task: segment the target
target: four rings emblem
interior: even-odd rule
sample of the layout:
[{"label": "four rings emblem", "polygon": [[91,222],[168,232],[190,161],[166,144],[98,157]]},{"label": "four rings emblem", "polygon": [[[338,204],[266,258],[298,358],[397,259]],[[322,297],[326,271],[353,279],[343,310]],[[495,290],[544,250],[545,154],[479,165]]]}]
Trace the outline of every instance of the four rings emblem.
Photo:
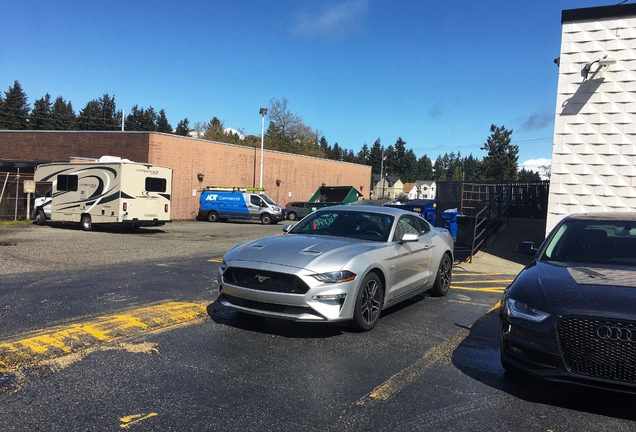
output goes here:
[{"label": "four rings emblem", "polygon": [[265,281],[272,278],[269,277],[260,275],[256,275],[255,277],[261,284]]},{"label": "four rings emblem", "polygon": [[596,335],[602,340],[606,340],[628,342],[632,342],[633,338],[632,329],[617,326],[601,325],[596,328]]}]

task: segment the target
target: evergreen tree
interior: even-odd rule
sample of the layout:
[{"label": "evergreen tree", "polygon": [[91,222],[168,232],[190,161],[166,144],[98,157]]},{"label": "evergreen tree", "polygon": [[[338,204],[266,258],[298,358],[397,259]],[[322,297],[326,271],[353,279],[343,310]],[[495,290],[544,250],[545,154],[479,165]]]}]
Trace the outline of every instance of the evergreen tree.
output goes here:
[{"label": "evergreen tree", "polygon": [[330,157],[330,159],[334,160],[341,161],[343,157],[343,152],[338,143],[336,142],[333,147]]},{"label": "evergreen tree", "polygon": [[471,154],[463,160],[464,174],[464,181],[470,182],[471,181],[478,181],[483,179],[482,172],[482,163]]},{"label": "evergreen tree", "polygon": [[527,182],[536,182],[541,181],[541,177],[539,173],[531,170],[526,170],[524,166],[518,173],[518,181]]},{"label": "evergreen tree", "polygon": [[100,122],[100,117],[101,111],[99,101],[93,100],[88,102],[84,108],[80,110],[79,114],[77,118],[77,125],[79,130],[93,130],[91,131],[104,130],[100,127],[103,126]]},{"label": "evergreen tree", "polygon": [[7,127],[5,123],[6,120],[4,112],[5,108],[5,103],[3,94],[0,91],[0,130],[8,128]]},{"label": "evergreen tree", "polygon": [[166,114],[164,109],[161,109],[158,116],[157,121],[157,132],[167,133],[171,133],[173,132],[172,127],[168,121]]},{"label": "evergreen tree", "polygon": [[48,92],[44,97],[35,101],[33,109],[29,117],[29,130],[53,130],[52,106],[50,94]]},{"label": "evergreen tree", "polygon": [[330,159],[332,150],[328,143],[328,142],[324,136],[322,136],[319,141],[319,149],[322,153],[324,158]]},{"label": "evergreen tree", "polygon": [[374,143],[371,148],[369,152],[368,164],[372,167],[372,174],[380,174],[382,163],[383,165],[382,159],[384,154],[383,151],[380,138],[378,138]]},{"label": "evergreen tree", "polygon": [[445,181],[447,180],[446,171],[447,166],[446,168],[444,161],[442,157],[438,157],[435,161],[433,165],[433,172],[434,180],[438,182],[441,181]]},{"label": "evergreen tree", "polygon": [[143,108],[139,109],[138,105],[134,105],[131,109],[125,120],[125,130],[130,131],[143,131],[144,112]]},{"label": "evergreen tree", "polygon": [[4,100],[0,114],[0,123],[4,129],[13,130],[26,130],[27,128],[30,108],[28,104],[28,99],[20,84],[16,79],[13,86],[6,91]]},{"label": "evergreen tree", "polygon": [[76,120],[76,115],[72,107],[71,102],[66,103],[62,97],[58,96],[55,101],[52,108],[51,117],[52,122],[51,129],[54,130],[75,130],[77,127]]},{"label": "evergreen tree", "polygon": [[81,110],[78,117],[78,129],[83,130],[108,131],[119,130],[121,126],[121,112],[117,112],[115,102],[114,96],[111,98],[107,93],[97,100],[93,100],[88,102],[84,109]]},{"label": "evergreen tree", "polygon": [[177,135],[184,136],[188,136],[190,131],[189,122],[188,118],[185,118],[179,122],[176,128],[175,133]]},{"label": "evergreen tree", "polygon": [[487,180],[508,181],[515,181],[517,178],[518,145],[511,145],[511,138],[512,130],[507,130],[504,126],[498,127],[492,124],[490,128],[491,135],[487,139],[481,150],[486,150],[488,154],[483,160],[485,177]]},{"label": "evergreen tree", "polygon": [[143,121],[143,129],[141,130],[148,131],[157,131],[157,120],[158,116],[153,107],[151,106],[144,112]]},{"label": "evergreen tree", "polygon": [[204,126],[205,128],[202,138],[207,140],[221,142],[227,142],[226,137],[224,130],[224,124],[221,120],[214,116],[209,123]]},{"label": "evergreen tree", "polygon": [[99,102],[101,122],[101,129],[97,130],[119,130],[121,127],[121,113],[116,111],[115,96],[111,97],[106,93],[97,101]]},{"label": "evergreen tree", "polygon": [[407,163],[405,159],[406,149],[406,143],[400,136],[396,142],[394,147],[395,151],[394,155],[393,168],[395,173],[394,175],[398,176],[404,183],[404,178],[409,177],[406,173],[410,170],[407,166],[406,167]]},{"label": "evergreen tree", "polygon": [[412,149],[408,149],[404,154],[401,160],[401,166],[400,179],[404,182],[414,182],[419,179],[418,176],[418,168],[417,157]]},{"label": "evergreen tree", "polygon": [[355,162],[362,165],[370,165],[369,159],[370,157],[370,151],[366,143],[362,146],[362,147],[360,151],[357,153]]},{"label": "evergreen tree", "polygon": [[425,155],[418,159],[417,164],[417,180],[435,180],[433,169],[433,164],[430,158],[426,155]]},{"label": "evergreen tree", "polygon": [[356,157],[353,151],[354,150],[345,150],[344,153],[343,157],[343,161],[346,162],[355,163],[356,159]]}]

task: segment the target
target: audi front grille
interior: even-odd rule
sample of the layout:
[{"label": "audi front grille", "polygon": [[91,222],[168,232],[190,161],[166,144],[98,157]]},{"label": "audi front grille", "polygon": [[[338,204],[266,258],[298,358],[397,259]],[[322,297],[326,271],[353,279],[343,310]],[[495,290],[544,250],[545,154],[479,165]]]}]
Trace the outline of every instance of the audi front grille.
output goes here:
[{"label": "audi front grille", "polygon": [[277,272],[238,267],[229,267],[223,274],[223,279],[225,283],[236,286],[257,290],[281,293],[300,294],[304,294],[309,290],[309,286],[301,279],[294,275]]},{"label": "audi front grille", "polygon": [[633,322],[581,317],[564,317],[559,322],[557,326],[559,341],[565,363],[568,369],[574,373],[609,380],[631,383],[636,383],[636,323]]}]

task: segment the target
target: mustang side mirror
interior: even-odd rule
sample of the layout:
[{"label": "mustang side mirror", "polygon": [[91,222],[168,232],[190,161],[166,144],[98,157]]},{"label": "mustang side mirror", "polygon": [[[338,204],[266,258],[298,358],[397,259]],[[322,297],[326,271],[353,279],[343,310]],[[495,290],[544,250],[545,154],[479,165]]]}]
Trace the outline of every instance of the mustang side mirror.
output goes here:
[{"label": "mustang side mirror", "polygon": [[419,238],[420,237],[416,234],[412,233],[405,233],[400,241],[401,243],[408,242],[417,242]]},{"label": "mustang side mirror", "polygon": [[515,248],[517,252],[527,255],[535,255],[538,249],[534,247],[534,242],[530,241],[523,241],[525,242],[518,243]]}]

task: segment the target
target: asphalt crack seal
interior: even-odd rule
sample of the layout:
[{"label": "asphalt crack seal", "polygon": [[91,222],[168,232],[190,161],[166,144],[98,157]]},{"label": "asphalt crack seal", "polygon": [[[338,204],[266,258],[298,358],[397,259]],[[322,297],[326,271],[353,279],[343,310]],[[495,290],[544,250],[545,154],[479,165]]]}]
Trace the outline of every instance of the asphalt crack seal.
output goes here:
[{"label": "asphalt crack seal", "polygon": [[99,317],[93,320],[31,332],[14,338],[10,341],[0,342],[0,373],[4,373],[16,371],[34,366],[44,361],[90,349],[100,345],[118,341],[125,338],[160,329],[184,323],[207,316],[206,306],[201,304],[184,302],[168,302],[127,311],[117,314]]}]

